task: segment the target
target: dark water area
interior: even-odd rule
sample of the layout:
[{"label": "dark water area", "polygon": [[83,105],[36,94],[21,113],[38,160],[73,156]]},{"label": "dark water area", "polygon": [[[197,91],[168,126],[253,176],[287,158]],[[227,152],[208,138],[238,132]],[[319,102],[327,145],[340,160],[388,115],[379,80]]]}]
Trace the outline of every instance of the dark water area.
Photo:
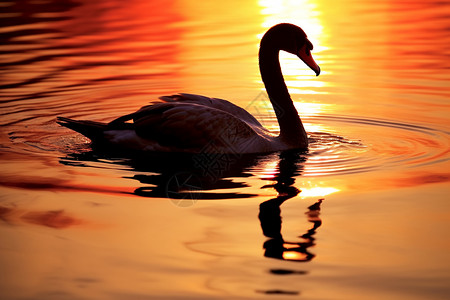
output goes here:
[{"label": "dark water area", "polygon": [[[444,1],[342,1],[331,4],[325,1],[153,1],[1,1],[0,7],[0,299],[446,299],[450,293],[450,242],[447,237],[450,226],[450,150],[450,87],[449,36],[450,4]],[[55,123],[58,116],[106,122],[136,110],[159,97],[183,92],[227,99],[251,112],[265,127],[277,133],[278,124],[259,75],[257,52],[262,34],[274,24],[288,21],[302,27],[315,47],[312,52],[323,73],[317,77],[295,57],[282,53],[280,59],[286,83],[310,139],[309,151],[249,155],[234,153],[200,153],[195,155],[126,153],[92,146],[86,138]]]}]

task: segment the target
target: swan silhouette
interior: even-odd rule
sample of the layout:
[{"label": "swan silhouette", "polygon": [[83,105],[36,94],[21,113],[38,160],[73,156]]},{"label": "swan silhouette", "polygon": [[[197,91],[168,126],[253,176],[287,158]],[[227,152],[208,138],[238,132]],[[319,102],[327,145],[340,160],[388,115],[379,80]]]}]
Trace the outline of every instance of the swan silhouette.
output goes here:
[{"label": "swan silhouette", "polygon": [[275,111],[280,128],[280,134],[276,135],[268,131],[250,114],[245,110],[225,100],[190,94],[181,94],[160,97],[160,100],[143,107],[137,111],[118,118],[108,123],[70,119],[58,116],[58,123],[82,134],[90,139],[93,143],[112,146],[120,149],[159,152],[177,152],[194,153],[209,152],[232,153],[263,153],[293,149],[306,150],[308,146],[308,137],[286,87],[279,62],[279,51],[283,50],[296,55],[319,76],[321,70],[312,57],[311,52],[313,46],[302,29],[292,24],[283,23],[274,26],[265,33],[260,43],[259,56],[259,64],[261,76],[270,100]]}]

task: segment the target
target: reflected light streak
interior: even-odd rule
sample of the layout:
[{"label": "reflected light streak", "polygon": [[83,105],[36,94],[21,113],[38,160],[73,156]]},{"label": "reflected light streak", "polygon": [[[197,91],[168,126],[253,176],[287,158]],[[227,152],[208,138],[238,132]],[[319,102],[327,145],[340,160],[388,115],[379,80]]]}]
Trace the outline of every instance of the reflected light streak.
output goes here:
[{"label": "reflected light streak", "polygon": [[[265,30],[257,37],[261,38],[264,32],[269,28],[279,23],[289,23],[297,25],[303,29],[314,46],[313,55],[317,63],[321,65],[320,56],[320,52],[326,49],[323,37],[323,29],[319,17],[319,12],[316,5],[309,0],[261,0],[257,3],[260,5],[263,18],[262,26]],[[281,51],[279,55],[280,62],[287,87],[291,95],[318,94],[325,93],[318,91],[318,88],[323,88],[326,84],[322,81],[294,55]]]},{"label": "reflected light streak", "polygon": [[332,187],[315,187],[311,188],[301,188],[301,192],[300,196],[303,197],[323,197],[331,194],[340,191],[339,189]]},{"label": "reflected light streak", "polygon": [[[264,32],[269,28],[279,23],[289,23],[294,24],[302,28],[307,35],[309,40],[314,44],[314,48],[313,53],[318,53],[326,49],[321,38],[323,30],[319,17],[319,13],[316,5],[309,0],[260,0],[258,4],[262,7],[261,14],[264,15],[264,20],[261,26],[265,29]],[[280,58],[284,59],[285,54],[280,54]],[[258,37],[261,38],[263,34],[262,32]]]},{"label": "reflected light streak", "polygon": [[[260,0],[258,4],[262,7],[261,14],[265,16],[265,19],[262,25],[263,28],[267,29],[279,23],[291,23],[300,26],[307,34],[309,39],[314,43],[322,33],[323,27],[320,23],[318,16],[319,14],[316,5],[308,0]],[[323,50],[323,48],[319,49],[316,50]]]},{"label": "reflected light streak", "polygon": [[[303,81],[302,82],[303,78],[299,77],[301,78],[297,78],[297,80],[285,80],[286,85],[303,88],[304,87],[324,87],[324,82],[318,81],[307,82]],[[283,73],[286,75],[289,75],[285,73]]]},{"label": "reflected light streak", "polygon": [[[302,120],[304,125],[305,129],[308,133],[313,132],[324,132],[329,129],[325,126],[321,124],[309,123]],[[302,111],[299,112],[302,114]]]},{"label": "reflected light streak", "polygon": [[274,160],[276,161],[269,161],[265,163],[262,169],[262,171],[258,177],[261,179],[266,180],[273,180],[278,173],[279,173],[278,162],[278,161]]},{"label": "reflected light streak", "polygon": [[[299,195],[302,197],[324,197],[333,193],[339,192],[341,190],[335,187],[326,187],[316,186],[317,184],[309,182],[304,182],[305,186],[300,187],[301,192]],[[264,163],[258,175],[259,178],[263,180],[275,180],[275,178],[280,172],[278,163],[277,159],[272,161],[269,161]]]},{"label": "reflected light streak", "polygon": [[306,260],[307,257],[306,254],[301,253],[294,251],[284,251],[283,254],[283,259],[288,260]]},{"label": "reflected light streak", "polygon": [[330,111],[331,111],[331,107],[333,107],[333,105],[329,104],[315,103],[301,102],[303,103],[295,102],[294,101],[294,105],[297,111],[303,116],[308,116],[317,115],[324,112],[325,110]]}]

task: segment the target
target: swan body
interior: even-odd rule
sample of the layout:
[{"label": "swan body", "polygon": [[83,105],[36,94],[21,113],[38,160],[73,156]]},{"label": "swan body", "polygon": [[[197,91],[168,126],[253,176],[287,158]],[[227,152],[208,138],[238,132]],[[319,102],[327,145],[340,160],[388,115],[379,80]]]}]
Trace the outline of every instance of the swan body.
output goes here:
[{"label": "swan body", "polygon": [[274,135],[266,129],[248,112],[226,100],[185,93],[169,96],[164,96],[135,112],[118,118],[108,123],[74,120],[62,117],[57,118],[59,124],[74,130],[86,136],[94,143],[106,144],[124,149],[155,152],[218,153],[262,153],[293,149],[308,149],[308,138],[297,112],[290,97],[282,75],[278,57],[279,51],[283,50],[295,54],[319,75],[320,69],[314,61],[310,53],[312,46],[305,34],[299,27],[291,24],[279,24],[269,29],[262,39],[259,54],[261,76],[274,109],[280,126],[280,135]]}]

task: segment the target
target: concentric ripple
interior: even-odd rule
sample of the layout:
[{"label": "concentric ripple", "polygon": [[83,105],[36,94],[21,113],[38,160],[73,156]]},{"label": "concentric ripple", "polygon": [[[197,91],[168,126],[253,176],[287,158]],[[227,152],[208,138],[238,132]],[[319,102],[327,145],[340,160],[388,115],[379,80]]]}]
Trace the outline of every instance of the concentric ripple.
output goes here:
[{"label": "concentric ripple", "polygon": [[306,161],[303,176],[318,176],[359,173],[381,169],[404,168],[410,168],[438,163],[449,160],[450,144],[450,133],[445,131],[425,126],[377,119],[330,115],[306,117],[307,122],[322,124],[332,123],[334,127],[339,126],[339,132],[349,132],[351,128],[358,127],[358,132],[362,133],[360,139],[354,140],[330,133],[318,132],[309,133],[311,140],[308,160]]}]

